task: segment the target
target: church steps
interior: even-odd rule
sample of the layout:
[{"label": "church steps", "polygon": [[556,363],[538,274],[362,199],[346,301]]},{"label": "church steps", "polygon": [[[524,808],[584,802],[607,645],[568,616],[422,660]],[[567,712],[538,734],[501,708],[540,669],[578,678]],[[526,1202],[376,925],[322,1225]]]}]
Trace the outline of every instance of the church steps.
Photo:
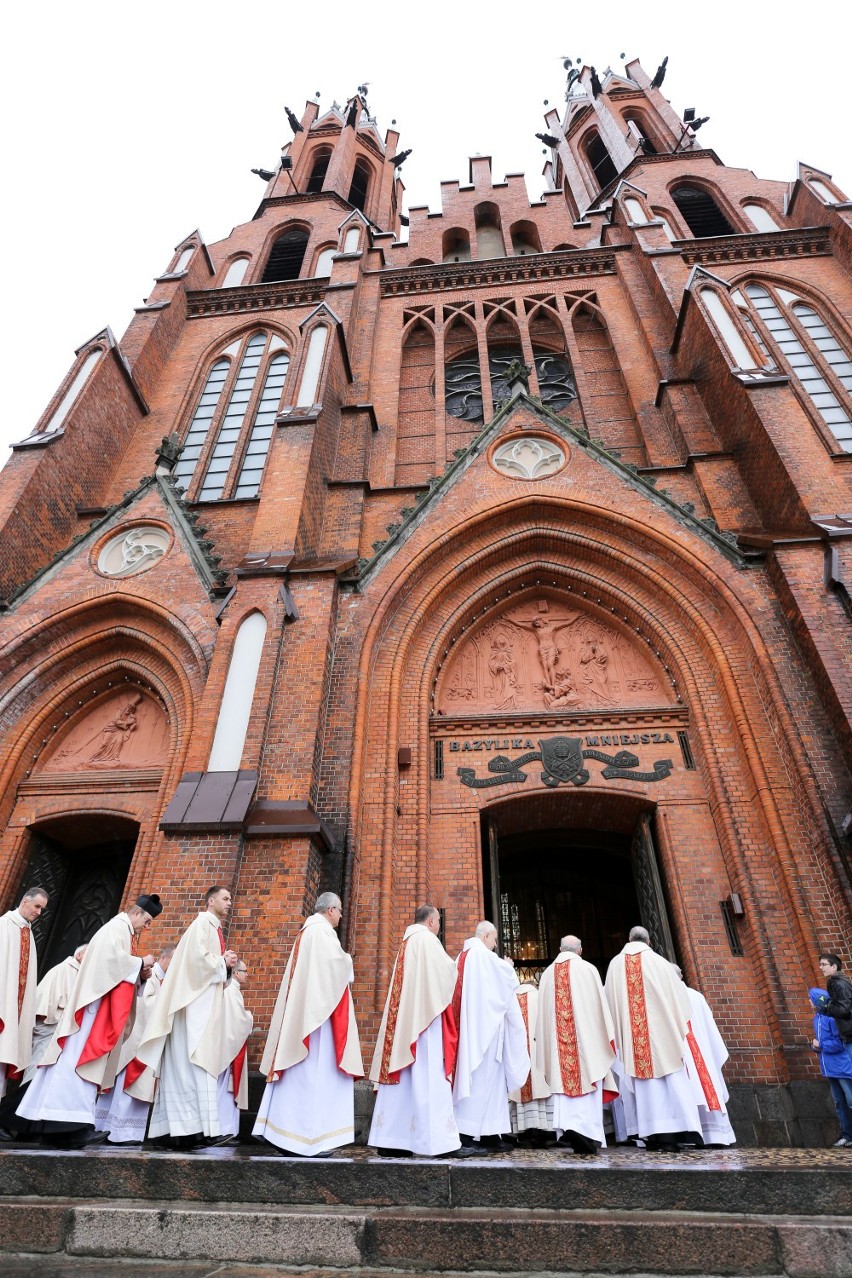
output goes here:
[{"label": "church steps", "polygon": [[588,1209],[808,1215],[852,1215],[851,1160],[848,1151],[747,1151],[718,1154],[643,1155],[636,1151],[613,1150],[593,1161],[547,1150],[539,1154],[465,1160],[386,1160],[359,1154],[313,1160],[247,1153],[245,1147],[192,1155],[152,1150],[142,1153],[103,1148],[82,1152],[55,1152],[20,1149],[3,1151],[0,1157],[0,1199],[38,1193],[49,1197],[170,1200],[261,1204],[446,1207],[508,1207],[561,1209],[581,1206]]},{"label": "church steps", "polygon": [[0,1253],[62,1257],[126,1257],[315,1267],[339,1278],[342,1268],[361,1278],[374,1271],[380,1275],[491,1271],[514,1278],[519,1273],[689,1275],[785,1275],[789,1278],[846,1278],[852,1271],[852,1164],[846,1151],[824,1151],[810,1158],[795,1150],[655,1157],[615,1149],[595,1161],[574,1159],[556,1151],[510,1158],[392,1161],[357,1154],[313,1161],[220,1149],[197,1155],[97,1149],[74,1154],[9,1148],[0,1152]]},{"label": "church steps", "polygon": [[649,1274],[787,1275],[791,1278],[840,1278],[850,1272],[852,1237],[848,1219],[833,1217],[780,1217],[682,1212],[627,1212],[504,1208],[497,1218],[490,1210],[465,1208],[445,1209],[260,1206],[122,1200],[30,1200],[5,1206],[2,1250],[54,1252],[75,1256],[232,1261],[412,1272],[472,1271],[486,1261],[495,1273],[515,1274],[520,1264],[536,1272],[573,1273],[640,1271]]}]

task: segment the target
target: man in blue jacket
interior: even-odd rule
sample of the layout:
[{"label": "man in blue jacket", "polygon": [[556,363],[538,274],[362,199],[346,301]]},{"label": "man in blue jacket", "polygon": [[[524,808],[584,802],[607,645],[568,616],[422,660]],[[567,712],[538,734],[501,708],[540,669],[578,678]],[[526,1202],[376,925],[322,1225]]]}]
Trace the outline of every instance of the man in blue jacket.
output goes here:
[{"label": "man in blue jacket", "polygon": [[840,1137],[832,1144],[835,1148],[852,1147],[852,1061],[840,1036],[835,1020],[823,1010],[831,1004],[829,995],[819,987],[809,990],[810,1001],[815,1010],[813,1025],[814,1038],[812,1044],[813,1050],[818,1053],[821,1072],[829,1083],[840,1128]]}]

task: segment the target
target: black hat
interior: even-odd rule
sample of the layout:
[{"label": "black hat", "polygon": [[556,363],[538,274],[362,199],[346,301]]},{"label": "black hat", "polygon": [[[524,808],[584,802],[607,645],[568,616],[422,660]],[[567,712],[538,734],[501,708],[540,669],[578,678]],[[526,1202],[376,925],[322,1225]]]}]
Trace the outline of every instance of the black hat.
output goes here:
[{"label": "black hat", "polygon": [[147,895],[143,894],[137,899],[136,904],[138,907],[148,913],[152,918],[156,918],[162,911],[163,907],[159,896],[155,894]]}]

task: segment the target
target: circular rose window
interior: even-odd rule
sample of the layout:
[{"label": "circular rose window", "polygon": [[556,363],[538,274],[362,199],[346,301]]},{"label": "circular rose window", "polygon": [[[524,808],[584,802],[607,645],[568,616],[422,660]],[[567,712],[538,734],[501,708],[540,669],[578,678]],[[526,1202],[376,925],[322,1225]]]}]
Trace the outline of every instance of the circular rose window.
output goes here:
[{"label": "circular rose window", "polygon": [[167,551],[171,540],[169,533],[164,528],[154,525],[139,525],[123,530],[111,537],[101,549],[97,562],[98,571],[110,577],[117,578],[129,577],[146,570],[159,561]]},{"label": "circular rose window", "polygon": [[495,449],[491,457],[491,464],[500,472],[511,477],[527,480],[534,480],[544,478],[557,472],[566,462],[566,451],[549,438],[530,435],[511,439]]}]

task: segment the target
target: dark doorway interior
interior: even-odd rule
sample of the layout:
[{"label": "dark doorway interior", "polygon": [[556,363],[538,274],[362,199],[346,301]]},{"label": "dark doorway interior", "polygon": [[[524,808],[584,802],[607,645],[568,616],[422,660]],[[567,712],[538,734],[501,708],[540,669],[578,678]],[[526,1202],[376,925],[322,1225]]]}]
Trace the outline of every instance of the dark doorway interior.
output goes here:
[{"label": "dark doorway interior", "polygon": [[31,830],[32,845],[28,864],[19,886],[19,893],[38,883],[49,892],[48,906],[33,926],[40,972],[44,972],[70,954],[119,910],[138,834],[137,823],[121,817],[80,814],[55,820]]},{"label": "dark doorway interior", "polygon": [[[561,937],[572,932],[583,941],[583,957],[597,966],[603,977],[610,958],[623,947],[630,927],[639,922],[640,915],[631,862],[631,839],[625,835],[589,830],[549,829],[515,833],[498,839],[499,918],[495,920],[500,930],[502,954],[513,959],[521,975],[532,975],[546,967],[557,955]],[[486,867],[485,900],[494,900],[489,863]]]}]

